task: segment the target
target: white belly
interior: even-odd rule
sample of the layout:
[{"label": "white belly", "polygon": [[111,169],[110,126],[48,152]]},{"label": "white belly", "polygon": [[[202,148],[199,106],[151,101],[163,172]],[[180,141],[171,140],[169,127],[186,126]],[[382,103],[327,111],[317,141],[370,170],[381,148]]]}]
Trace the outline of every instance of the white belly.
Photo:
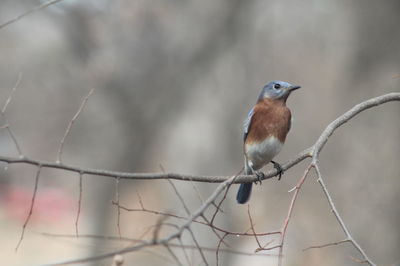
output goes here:
[{"label": "white belly", "polygon": [[245,152],[247,159],[251,165],[254,170],[257,170],[261,168],[266,164],[270,162],[280,151],[283,145],[276,137],[270,137],[260,143],[253,143],[245,145]]}]

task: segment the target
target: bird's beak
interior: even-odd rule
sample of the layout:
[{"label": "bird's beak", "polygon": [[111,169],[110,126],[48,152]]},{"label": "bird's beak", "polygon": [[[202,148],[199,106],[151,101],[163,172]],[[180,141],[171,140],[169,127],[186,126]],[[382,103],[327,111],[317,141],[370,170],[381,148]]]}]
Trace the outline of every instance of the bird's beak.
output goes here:
[{"label": "bird's beak", "polygon": [[288,91],[293,91],[301,88],[302,87],[297,85],[293,85],[288,88],[290,90]]}]

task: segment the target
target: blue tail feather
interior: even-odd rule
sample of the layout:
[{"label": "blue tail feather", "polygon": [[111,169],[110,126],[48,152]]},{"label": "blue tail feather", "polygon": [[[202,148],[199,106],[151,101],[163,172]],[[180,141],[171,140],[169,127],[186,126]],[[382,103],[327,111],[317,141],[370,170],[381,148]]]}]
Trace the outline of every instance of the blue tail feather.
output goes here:
[{"label": "blue tail feather", "polygon": [[252,183],[244,183],[246,184],[241,184],[237,193],[237,198],[236,196],[237,201],[239,204],[243,204],[247,202],[249,200],[251,193],[252,187]]}]

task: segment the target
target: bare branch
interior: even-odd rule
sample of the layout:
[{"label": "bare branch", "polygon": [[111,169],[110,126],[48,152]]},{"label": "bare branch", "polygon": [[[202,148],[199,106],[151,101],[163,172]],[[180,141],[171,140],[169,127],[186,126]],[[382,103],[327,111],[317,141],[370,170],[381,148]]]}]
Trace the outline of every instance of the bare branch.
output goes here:
[{"label": "bare branch", "polygon": [[365,263],[367,263],[372,266],[373,266],[377,265],[372,261],[361,247],[354,239],[348,229],[343,220],[339,214],[332,199],[322,178],[322,175],[319,168],[318,164],[316,164],[315,167],[317,174],[318,179],[317,179],[327,199],[332,211],[334,214],[340,226],[344,232],[347,238],[348,242],[351,242],[355,248],[359,251],[364,258]]},{"label": "bare branch", "polygon": [[[103,176],[115,178],[119,177],[122,179],[145,180],[164,179],[172,179],[186,181],[191,181],[211,183],[219,183],[227,181],[228,176],[217,176],[193,175],[174,173],[133,173],[110,171],[106,170],[77,167],[61,163],[57,163],[26,158],[17,158],[4,156],[0,156],[0,161],[6,162],[12,164],[27,164],[39,166],[40,165],[44,168],[60,169],[73,172],[99,176]],[[311,149],[306,149],[298,154],[295,158],[282,165],[282,169],[286,170],[292,167],[308,157],[311,157],[310,153]],[[256,175],[240,175],[235,179],[234,183],[253,182],[258,180]],[[277,170],[274,169],[265,173],[264,181],[277,175]]]},{"label": "bare branch", "polygon": [[4,128],[6,128],[18,152],[19,157],[22,158],[23,158],[23,154],[15,136],[11,128],[8,120],[6,116],[6,110],[11,101],[13,95],[20,83],[22,78],[22,73],[19,73],[17,80],[8,97],[1,111],[1,115],[3,118],[5,122],[5,125],[1,127]]},{"label": "bare branch", "polygon": [[[163,224],[163,222],[169,217],[167,216],[162,216],[158,218],[157,221],[156,225],[154,227],[152,241],[155,243],[157,243],[159,238],[159,233]],[[172,225],[175,227],[176,227],[176,225]]]},{"label": "bare branch", "polygon": [[[119,236],[107,236],[99,235],[85,234],[81,234],[79,238],[85,238],[105,240],[118,241],[123,241],[137,243],[141,243],[145,242],[141,239],[137,239],[129,238],[125,237],[119,238]],[[277,255],[270,254],[253,253],[230,249],[219,248],[218,251],[240,255],[253,256],[273,257]],[[64,234],[41,233],[41,235],[50,237],[63,238],[74,238],[76,235]],[[197,247],[193,245],[188,245],[169,243],[168,245],[174,248],[179,248],[183,247],[187,249],[197,249]],[[201,250],[209,252],[216,252],[217,248],[201,246]]]},{"label": "bare branch", "polygon": [[[122,254],[135,251],[140,250],[144,248],[159,245],[163,245],[169,243],[171,240],[179,238],[182,235],[183,231],[188,229],[195,219],[202,215],[207,208],[212,204],[218,196],[226,187],[234,182],[237,176],[233,176],[227,180],[219,185],[203,204],[194,212],[190,216],[185,223],[181,225],[177,231],[162,239],[149,241],[144,241],[140,244],[111,252],[96,256],[87,257],[85,258],[54,263],[48,265],[63,265],[75,263],[82,263],[92,261],[99,260],[107,258],[112,257],[118,254]],[[202,257],[205,255],[201,253]],[[196,246],[198,244],[195,242]],[[188,230],[190,233],[192,232]]]},{"label": "bare branch", "polygon": [[174,259],[178,266],[179,265],[183,265],[180,261],[179,259],[169,246],[170,245],[165,244],[162,246],[164,246]]},{"label": "bare branch", "polygon": [[74,124],[77,119],[84,108],[89,98],[92,94],[94,92],[94,88],[92,88],[89,92],[88,94],[83,100],[78,110],[74,116],[73,117],[68,126],[60,143],[56,162],[59,164],[62,162],[61,159],[62,154],[65,140],[69,134],[73,124]]},{"label": "bare branch", "polygon": [[[122,206],[124,205],[119,205],[120,209],[127,211],[138,212],[143,212],[152,214],[157,215],[167,216],[178,219],[185,220],[187,219],[187,217],[181,216],[171,213],[154,210],[152,210],[145,208],[140,198],[140,204],[141,208],[129,208]],[[193,223],[196,223],[204,225],[221,232],[237,236],[254,236],[254,234],[250,233],[246,233],[229,231],[210,223],[211,222],[205,221],[205,222],[197,220],[194,220]],[[276,234],[280,234],[280,231],[272,231],[274,232],[258,233],[257,232],[256,236],[264,236]],[[117,205],[117,202],[113,201],[112,204]]]},{"label": "bare branch", "polygon": [[172,181],[173,180],[167,179],[169,183],[172,187],[174,191],[181,203],[184,208],[184,209],[186,213],[186,214],[190,215],[190,211],[185,202],[183,198],[179,192],[175,185]]},{"label": "bare branch", "polygon": [[194,233],[193,232],[190,228],[189,226],[187,229],[187,230],[190,234],[194,243],[197,248],[202,259],[205,264],[205,265],[209,265],[203,251],[196,238],[195,237]]},{"label": "bare branch", "polygon": [[[188,254],[187,253],[186,248],[188,247],[184,245],[182,239],[180,238],[178,238],[179,243],[178,247],[179,245],[182,250],[185,258],[187,262],[187,263],[191,265],[192,264]],[[172,246],[170,247],[174,247],[171,244],[173,243],[169,244]],[[204,249],[204,247],[200,247],[203,249]]]},{"label": "bare branch", "polygon": [[120,202],[119,187],[120,178],[116,178],[115,184],[116,196],[116,204],[115,204],[117,207],[117,225],[118,233],[121,239],[121,235],[120,220],[121,210],[119,202]]},{"label": "bare branch", "polygon": [[[97,256],[80,259],[61,262],[51,265],[61,265],[73,263],[80,263],[112,257],[116,255],[139,250],[153,246],[170,246],[172,241],[176,239],[180,240],[183,233],[187,231],[191,234],[195,247],[199,252],[205,264],[208,264],[202,250],[202,247],[198,244],[190,225],[194,223],[200,223],[224,233],[220,240],[216,250],[218,259],[218,252],[225,237],[233,233],[217,227],[213,224],[216,214],[220,211],[220,207],[225,198],[231,184],[236,183],[257,181],[257,176],[237,175],[231,177],[221,176],[203,176],[185,175],[173,173],[131,173],[113,172],[104,170],[80,168],[62,164],[60,160],[56,163],[39,161],[26,158],[16,158],[0,156],[0,161],[8,163],[16,163],[29,164],[38,166],[37,181],[35,187],[34,195],[35,197],[40,169],[43,167],[59,169],[76,172],[83,174],[87,174],[117,178],[132,179],[144,179],[148,180],[157,179],[174,179],[188,181],[194,181],[214,183],[221,182],[211,195],[195,211],[190,214],[187,208],[188,218],[145,209],[142,200],[139,198],[141,209],[133,209],[161,215],[165,218],[172,217],[186,220],[181,226],[159,222],[153,232],[153,238],[149,241],[141,241],[132,246]],[[270,232],[263,235],[280,234],[280,240],[279,244],[268,248],[262,247],[257,240],[261,250],[270,250],[279,248],[278,265],[282,265],[283,249],[286,234],[298,195],[302,186],[310,172],[311,168],[315,168],[317,174],[318,180],[335,216],[343,230],[346,236],[346,241],[335,242],[339,244],[346,242],[351,242],[356,249],[360,252],[363,257],[362,261],[371,265],[375,265],[368,257],[358,243],[354,240],[335,207],[321,175],[318,163],[319,154],[328,140],[335,130],[361,112],[372,107],[391,101],[400,101],[400,93],[391,93],[362,102],[355,106],[328,125],[317,140],[314,145],[300,153],[293,159],[286,163],[281,167],[286,170],[308,157],[312,157],[311,161],[295,187],[291,192],[294,192],[289,207],[287,215],[279,232]],[[160,229],[161,225],[169,225],[175,228],[175,231],[163,238],[159,238],[158,232]],[[217,206],[210,223],[203,214],[211,206]],[[250,217],[251,229],[253,233],[240,234],[255,237],[262,234],[256,234]],[[266,173],[264,179],[271,178],[277,174],[277,170],[273,170]],[[76,119],[84,105],[82,102],[81,108],[72,120],[70,124]],[[217,198],[224,192],[222,199],[217,203]],[[61,157],[62,145],[60,145],[59,160]],[[201,216],[206,222],[197,221]],[[117,201],[118,208],[125,209]],[[29,215],[23,229],[23,233],[29,219]],[[323,245],[320,247],[334,245],[334,243]],[[32,201],[30,214],[32,211],[34,199]],[[64,140],[69,131],[67,128]],[[184,200],[180,197],[181,202]]]},{"label": "bare branch", "polygon": [[289,208],[288,213],[283,226],[281,230],[281,239],[279,247],[279,257],[278,266],[282,265],[283,247],[287,229],[293,210],[295,203],[302,185],[304,182],[310,170],[313,165],[311,163],[306,169],[302,177],[296,186],[296,189],[293,195]]},{"label": "bare branch", "polygon": [[35,183],[32,198],[29,210],[28,216],[27,216],[22,228],[22,230],[20,238],[15,249],[17,251],[23,239],[26,227],[28,223],[33,212],[34,203],[36,198],[37,188],[38,190],[38,185],[41,169],[40,165],[37,170],[35,178]]},{"label": "bare branch", "polygon": [[345,239],[340,241],[328,243],[326,244],[311,246],[304,249],[301,251],[306,251],[312,249],[323,248],[331,246],[338,245],[344,243],[352,241],[348,239]]},{"label": "bare branch", "polygon": [[78,205],[77,214],[75,222],[75,227],[76,237],[78,237],[79,236],[78,231],[78,224],[80,216],[81,209],[82,197],[82,181],[83,175],[81,172],[79,175],[79,194]]},{"label": "bare branch", "polygon": [[14,86],[11,91],[11,92],[4,105],[1,111],[2,114],[4,115],[8,106],[11,101],[12,97],[20,83],[22,78],[22,73],[19,73],[17,80]]},{"label": "bare branch", "polygon": [[326,143],[335,130],[361,112],[373,107],[392,101],[400,101],[400,93],[396,92],[392,92],[394,93],[390,93],[370,99],[356,105],[352,108],[336,119],[328,125],[320,136],[317,141],[313,146],[312,152],[313,160],[316,161],[319,154]]},{"label": "bare branch", "polygon": [[250,204],[248,204],[247,207],[248,207],[247,211],[250,223],[251,229],[251,230],[253,233],[256,241],[260,249],[261,247],[262,249],[261,243],[260,243],[255,231],[254,226],[254,222],[253,224],[252,218],[250,212]]},{"label": "bare branch", "polygon": [[26,16],[27,16],[32,13],[39,11],[57,3],[62,1],[64,0],[51,0],[35,7],[29,10],[6,22],[0,25],[0,30],[5,27],[15,22],[16,22]]},{"label": "bare branch", "polygon": [[226,233],[225,233],[219,241],[217,246],[216,253],[216,265],[218,266],[219,264],[219,252],[221,249],[220,250],[221,245],[224,241],[225,237],[226,237],[230,234]]},{"label": "bare branch", "polygon": [[289,208],[287,216],[280,231],[281,236],[279,244],[271,247],[260,249],[257,250],[270,250],[279,248],[278,266],[282,266],[283,247],[286,233],[298,194],[311,168],[315,168],[318,176],[318,180],[331,207],[340,225],[345,233],[347,238],[353,245],[363,256],[365,260],[363,262],[367,263],[374,266],[375,264],[369,259],[367,255],[357,242],[352,237],[350,233],[336,209],[328,191],[322,179],[322,176],[318,164],[319,154],[326,143],[335,130],[361,112],[368,109],[390,101],[400,101],[400,93],[390,93],[385,95],[370,99],[359,104],[358,104],[332,122],[327,126],[313,146],[309,150],[312,160],[306,169],[302,177],[294,188],[288,192],[294,192]]},{"label": "bare branch", "polygon": [[[0,156],[0,161],[6,162],[12,164],[21,164],[41,165],[42,167],[49,168],[62,169],[67,171],[71,171],[79,173],[111,177],[115,178],[119,177],[123,179],[140,179],[144,180],[157,179],[173,179],[187,181],[192,181],[214,183],[218,183],[226,181],[228,177],[226,176],[213,176],[191,175],[187,175],[175,173],[135,173],[117,172],[98,169],[95,169],[76,167],[60,163],[56,163],[25,158],[17,158],[2,156]],[[328,125],[313,146],[301,152],[294,158],[282,165],[282,170],[285,171],[302,161],[308,157],[312,157],[315,162],[319,154],[326,143],[335,130],[361,112],[367,109],[392,101],[400,101],[400,93],[395,93],[395,92],[373,98],[358,104]],[[238,175],[234,182],[235,183],[253,182],[258,181],[257,175]],[[263,180],[271,178],[277,175],[278,173],[276,169],[266,172]]]}]

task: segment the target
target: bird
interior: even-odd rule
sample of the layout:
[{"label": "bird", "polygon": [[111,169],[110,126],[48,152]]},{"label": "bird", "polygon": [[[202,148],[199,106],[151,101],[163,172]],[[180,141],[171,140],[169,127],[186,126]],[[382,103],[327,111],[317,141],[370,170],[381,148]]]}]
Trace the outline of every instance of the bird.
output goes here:
[{"label": "bird", "polygon": [[[273,81],[264,86],[255,105],[249,112],[243,126],[244,132],[243,140],[244,140],[243,150],[244,154],[244,174],[249,175],[256,174],[260,183],[264,174],[260,170],[262,167],[271,162],[277,170],[279,176],[278,180],[280,180],[283,171],[280,165],[276,162],[272,160],[281,150],[291,126],[292,118],[290,109],[286,106],[286,102],[290,94],[301,87],[284,81]],[[236,199],[239,204],[245,204],[250,198],[252,187],[252,183],[241,183],[237,194]]]}]

